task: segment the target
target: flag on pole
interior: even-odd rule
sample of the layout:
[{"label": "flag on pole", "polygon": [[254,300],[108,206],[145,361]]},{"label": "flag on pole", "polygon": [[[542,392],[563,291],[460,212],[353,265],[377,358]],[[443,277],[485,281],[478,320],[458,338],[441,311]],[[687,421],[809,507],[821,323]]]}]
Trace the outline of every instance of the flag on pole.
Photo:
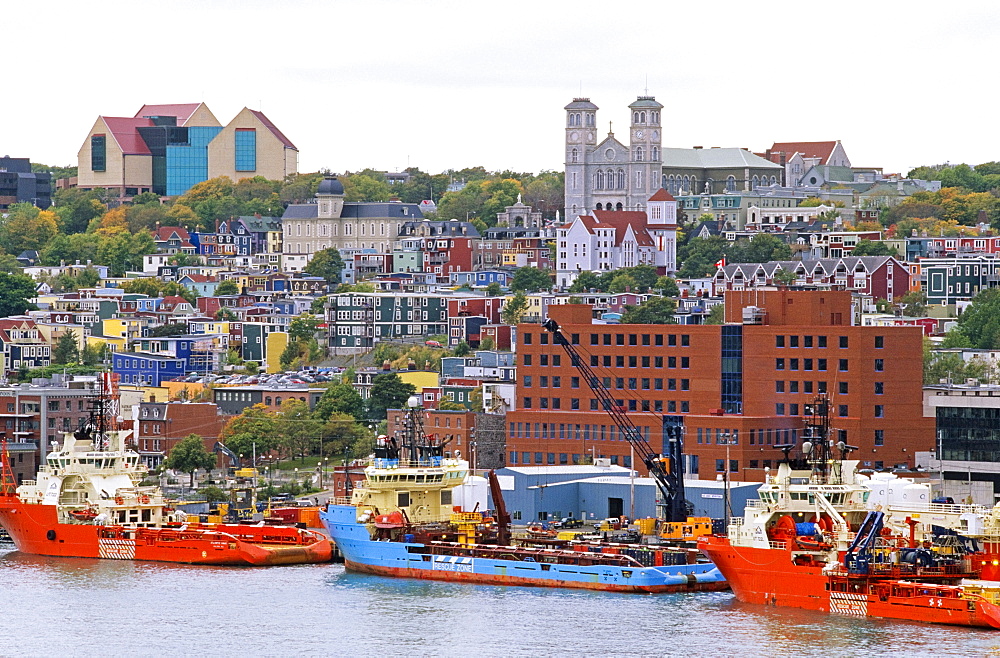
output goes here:
[{"label": "flag on pole", "polygon": [[725,267],[726,263],[726,259],[724,255],[721,259],[716,262],[716,267],[719,268]]}]

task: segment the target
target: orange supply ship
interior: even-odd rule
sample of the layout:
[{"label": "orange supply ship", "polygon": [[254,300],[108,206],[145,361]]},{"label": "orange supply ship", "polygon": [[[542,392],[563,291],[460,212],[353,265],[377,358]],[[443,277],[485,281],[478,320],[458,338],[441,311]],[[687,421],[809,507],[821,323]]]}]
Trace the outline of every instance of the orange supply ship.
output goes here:
[{"label": "orange supply ship", "polygon": [[941,505],[924,504],[911,510],[867,508],[869,489],[856,471],[858,462],[843,459],[851,448],[840,443],[841,460],[830,459],[831,447],[826,436],[825,399],[815,406],[819,417],[811,426],[811,439],[802,443],[807,468],[796,469],[787,461],[759,488],[759,500],[749,501],[743,518],[732,519],[726,536],[716,535],[698,538],[699,549],[714,562],[741,602],[802,608],[852,616],[864,616],[1000,629],[1000,510],[994,509],[989,524],[971,514],[956,514],[954,527],[925,526],[919,518],[953,510],[937,510]]},{"label": "orange supply ship", "polygon": [[220,565],[272,565],[326,562],[332,558],[332,543],[321,533],[289,525],[187,523],[185,514],[170,509],[157,486],[139,486],[146,472],[137,453],[125,447],[127,432],[104,429],[105,399],[97,397],[89,426],[65,435],[62,447],[48,455],[35,480],[16,485],[5,445],[0,455],[0,524],[6,529],[19,552],[53,556],[157,561]]}]

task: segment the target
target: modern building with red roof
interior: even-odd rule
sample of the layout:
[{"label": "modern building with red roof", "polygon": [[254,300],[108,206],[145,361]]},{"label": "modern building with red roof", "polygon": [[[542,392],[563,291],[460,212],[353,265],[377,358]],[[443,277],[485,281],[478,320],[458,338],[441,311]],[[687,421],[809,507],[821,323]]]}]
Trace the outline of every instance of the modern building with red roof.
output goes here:
[{"label": "modern building with red roof", "polygon": [[85,189],[102,188],[118,192],[119,196],[127,198],[143,192],[151,192],[164,196],[180,196],[198,182],[224,175],[236,180],[258,176],[278,181],[297,171],[297,148],[263,113],[245,108],[224,127],[204,103],[144,105],[133,117],[98,117],[78,153],[78,187]]},{"label": "modern building with red roof", "polygon": [[804,174],[812,167],[820,165],[825,165],[850,168],[852,165],[840,140],[816,142],[797,142],[775,143],[761,155],[769,160],[785,168],[785,179],[784,184],[793,187],[798,187]]}]

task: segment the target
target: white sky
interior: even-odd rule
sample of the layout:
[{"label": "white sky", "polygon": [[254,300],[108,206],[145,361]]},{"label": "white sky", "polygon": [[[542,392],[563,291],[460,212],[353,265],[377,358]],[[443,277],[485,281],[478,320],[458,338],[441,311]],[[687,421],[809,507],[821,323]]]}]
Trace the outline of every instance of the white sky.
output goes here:
[{"label": "white sky", "polygon": [[300,149],[300,171],[421,168],[432,173],[469,166],[532,172],[563,167],[564,105],[582,92],[600,106],[599,125],[612,121],[620,138],[627,142],[627,105],[647,88],[664,106],[664,146],[739,146],[761,151],[776,141],[842,140],[855,166],[882,166],[888,173],[943,161],[977,163],[998,159],[994,123],[998,93],[993,81],[1000,8],[989,2],[844,2],[837,5],[781,1],[671,2],[511,1],[491,3],[399,0],[180,0],[172,2],[50,0],[44,3],[6,2],[2,14],[6,70],[5,99],[0,105],[0,153],[53,165],[75,164],[77,150],[98,115],[131,116],[145,103],[206,102],[224,125],[244,106],[262,110]]}]

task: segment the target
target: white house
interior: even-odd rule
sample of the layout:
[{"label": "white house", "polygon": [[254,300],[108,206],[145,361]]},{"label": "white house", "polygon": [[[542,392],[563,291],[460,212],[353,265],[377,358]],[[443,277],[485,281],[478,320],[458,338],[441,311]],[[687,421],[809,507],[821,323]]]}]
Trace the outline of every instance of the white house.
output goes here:
[{"label": "white house", "polygon": [[652,265],[662,274],[673,274],[676,270],[677,201],[666,190],[660,189],[648,200],[647,211],[629,211],[595,210],[586,215],[581,215],[557,229],[557,248],[556,253],[557,285],[569,286],[581,272],[587,271],[600,273],[640,265]]}]

